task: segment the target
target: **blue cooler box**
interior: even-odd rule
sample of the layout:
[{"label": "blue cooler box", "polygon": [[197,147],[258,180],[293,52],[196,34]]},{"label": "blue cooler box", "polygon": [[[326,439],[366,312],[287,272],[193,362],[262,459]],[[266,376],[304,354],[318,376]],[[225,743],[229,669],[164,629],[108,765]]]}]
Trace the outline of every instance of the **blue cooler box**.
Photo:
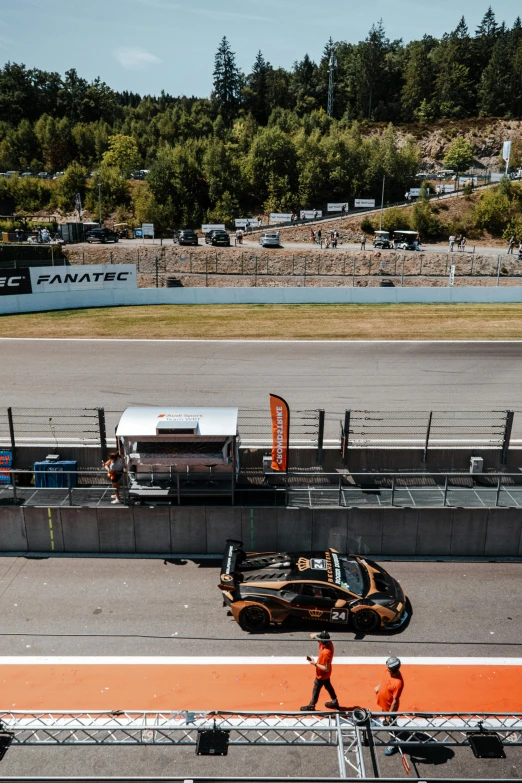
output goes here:
[{"label": "blue cooler box", "polygon": [[[39,462],[35,462],[33,468],[35,472],[35,488],[68,488],[68,477],[67,472],[73,472],[69,475],[71,488],[77,487],[77,461],[54,461],[47,460]],[[35,471],[45,471],[38,473]]]}]

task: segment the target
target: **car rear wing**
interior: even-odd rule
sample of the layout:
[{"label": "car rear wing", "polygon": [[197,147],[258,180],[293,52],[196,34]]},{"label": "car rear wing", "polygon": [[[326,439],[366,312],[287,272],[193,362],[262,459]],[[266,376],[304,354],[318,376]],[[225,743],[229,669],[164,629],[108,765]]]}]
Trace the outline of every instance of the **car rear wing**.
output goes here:
[{"label": "car rear wing", "polygon": [[243,547],[243,542],[235,540],[229,539],[226,543],[221,566],[220,586],[231,588],[236,581],[236,571],[237,567],[246,557]]}]

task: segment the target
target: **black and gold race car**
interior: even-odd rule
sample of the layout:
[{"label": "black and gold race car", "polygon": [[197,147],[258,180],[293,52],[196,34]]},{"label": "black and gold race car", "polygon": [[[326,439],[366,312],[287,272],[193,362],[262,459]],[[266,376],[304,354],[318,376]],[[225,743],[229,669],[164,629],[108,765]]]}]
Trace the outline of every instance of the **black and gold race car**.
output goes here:
[{"label": "black and gold race car", "polygon": [[225,605],[230,607],[234,618],[243,630],[262,633],[271,623],[279,625],[289,618],[346,626],[350,622],[357,632],[369,632],[379,629],[397,628],[404,623],[407,617],[405,596],[400,584],[379,565],[361,556],[341,554],[332,548],[325,552],[311,554],[283,553],[245,553],[241,541],[228,540],[223,557],[219,587],[222,592]]}]

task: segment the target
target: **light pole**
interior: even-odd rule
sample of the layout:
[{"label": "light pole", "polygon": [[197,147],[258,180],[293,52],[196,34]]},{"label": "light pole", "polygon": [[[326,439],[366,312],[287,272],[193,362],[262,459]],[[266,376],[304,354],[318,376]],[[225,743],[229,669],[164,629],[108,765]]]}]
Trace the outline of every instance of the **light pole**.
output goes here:
[{"label": "light pole", "polygon": [[383,207],[384,203],[384,199],[385,179],[385,174],[383,174],[382,191],[381,201],[380,220],[380,230],[382,230]]},{"label": "light pole", "polygon": [[101,185],[100,172],[98,172],[98,199],[99,213],[99,217],[100,229],[102,226],[102,217],[101,196]]}]

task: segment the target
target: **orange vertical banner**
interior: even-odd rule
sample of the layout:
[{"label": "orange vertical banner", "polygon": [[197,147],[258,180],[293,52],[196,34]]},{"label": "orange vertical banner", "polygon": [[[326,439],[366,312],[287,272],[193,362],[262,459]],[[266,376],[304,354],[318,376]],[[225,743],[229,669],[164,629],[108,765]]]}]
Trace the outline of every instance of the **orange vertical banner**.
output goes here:
[{"label": "orange vertical banner", "polygon": [[276,395],[270,394],[270,409],[272,425],[272,464],[271,466],[273,470],[286,472],[288,467],[289,436],[290,416],[289,406],[284,399]]}]

